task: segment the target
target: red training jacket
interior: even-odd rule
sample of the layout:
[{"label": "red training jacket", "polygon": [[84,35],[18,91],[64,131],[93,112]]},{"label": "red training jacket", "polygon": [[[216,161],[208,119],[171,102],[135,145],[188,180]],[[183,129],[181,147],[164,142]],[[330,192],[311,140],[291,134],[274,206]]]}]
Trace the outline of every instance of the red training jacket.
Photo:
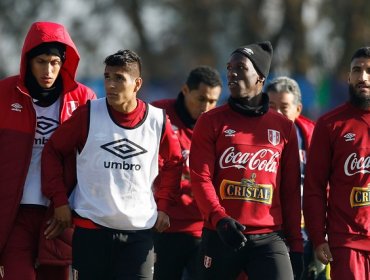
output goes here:
[{"label": "red training jacket", "polygon": [[316,124],[308,157],[304,187],[304,193],[303,206],[306,228],[315,247],[326,242],[327,234],[330,247],[347,247],[370,252],[370,127],[370,111],[365,111],[355,107],[348,102],[321,117]]},{"label": "red training jacket", "polygon": [[300,228],[301,211],[300,194],[300,176],[298,146],[296,132],[293,122],[275,111],[270,110],[262,116],[248,117],[233,110],[227,104],[200,115],[194,129],[190,154],[190,167],[193,193],[200,209],[205,218],[205,227],[215,229],[217,222],[222,218],[229,216],[237,220],[247,228],[244,233],[251,234],[266,233],[279,230],[283,230],[291,251],[302,252],[303,246]]},{"label": "red training jacket", "polygon": [[[167,232],[182,232],[187,233],[196,237],[201,237],[203,225],[203,219],[192,193],[190,182],[189,155],[192,135],[194,130],[185,126],[185,125],[176,112],[175,107],[176,99],[167,99],[165,100],[160,100],[152,103],[154,106],[165,109],[167,114],[171,120],[172,126],[175,133],[176,133],[179,140],[184,160],[181,182],[181,194],[180,199],[177,204],[171,207],[168,214],[171,218],[171,227],[165,231]],[[155,185],[161,184],[158,180],[156,180]]]}]

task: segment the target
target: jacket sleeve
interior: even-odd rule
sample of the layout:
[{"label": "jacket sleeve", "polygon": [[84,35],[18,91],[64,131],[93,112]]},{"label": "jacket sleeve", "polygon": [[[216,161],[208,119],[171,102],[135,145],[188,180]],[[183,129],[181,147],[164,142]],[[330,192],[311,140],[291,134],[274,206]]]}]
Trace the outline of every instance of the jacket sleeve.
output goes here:
[{"label": "jacket sleeve", "polygon": [[192,192],[199,208],[205,219],[215,227],[218,221],[222,218],[227,216],[225,210],[221,205],[212,181],[214,173],[214,168],[216,161],[216,137],[210,121],[205,118],[202,114],[198,119],[193,131],[192,142],[190,152],[190,172]]},{"label": "jacket sleeve", "polygon": [[182,169],[183,161],[180,144],[178,139],[176,135],[172,129],[171,123],[167,115],[166,120],[164,132],[161,141],[159,151],[160,168],[157,181],[160,184],[156,185],[155,194],[158,210],[168,213],[167,208],[168,210],[169,205],[175,203],[179,196],[180,192],[180,184]]},{"label": "jacket sleeve", "polygon": [[332,150],[328,131],[324,124],[320,121],[318,121],[315,127],[308,156],[304,185],[303,204],[303,212],[305,220],[305,226],[308,232],[309,236],[313,243],[314,247],[326,242],[326,221],[327,199],[327,190],[328,182],[331,166],[331,160]]},{"label": "jacket sleeve", "polygon": [[280,194],[283,222],[283,230],[291,252],[303,252],[303,240],[301,232],[301,187],[300,165],[296,130],[292,122],[288,140],[283,150],[282,155],[279,175],[280,181]]},{"label": "jacket sleeve", "polygon": [[55,208],[68,203],[68,196],[71,190],[74,186],[73,182],[76,182],[75,165],[76,151],[81,150],[86,140],[88,119],[88,110],[87,106],[80,106],[73,114],[70,119],[63,123],[53,134],[46,144],[42,152],[41,169],[42,190],[43,194],[53,202]]}]

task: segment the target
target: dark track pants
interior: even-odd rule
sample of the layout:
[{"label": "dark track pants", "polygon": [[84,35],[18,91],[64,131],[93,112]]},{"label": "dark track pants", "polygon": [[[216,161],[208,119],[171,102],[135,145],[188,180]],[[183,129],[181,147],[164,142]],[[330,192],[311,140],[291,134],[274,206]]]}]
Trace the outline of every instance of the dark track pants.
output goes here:
[{"label": "dark track pants", "polygon": [[203,232],[200,252],[201,260],[199,265],[201,273],[200,279],[208,280],[231,280],[237,278],[241,271],[245,271],[248,276],[248,280],[293,280],[293,274],[287,247],[279,233],[275,232],[270,234],[250,236],[248,239],[247,245],[240,250],[236,252],[231,249],[221,241],[216,231],[204,229]]},{"label": "dark track pants", "polygon": [[72,272],[74,279],[83,280],[122,280],[153,279],[154,254],[152,232],[149,230],[127,231],[123,231],[107,229],[88,229],[76,227],[73,237],[73,253]]},{"label": "dark track pants", "polygon": [[159,280],[178,280],[183,279],[184,272],[186,269],[186,275],[185,280],[196,279],[196,267],[200,242],[200,239],[185,233],[159,233],[155,235],[155,245],[156,259],[154,273],[154,279]]}]

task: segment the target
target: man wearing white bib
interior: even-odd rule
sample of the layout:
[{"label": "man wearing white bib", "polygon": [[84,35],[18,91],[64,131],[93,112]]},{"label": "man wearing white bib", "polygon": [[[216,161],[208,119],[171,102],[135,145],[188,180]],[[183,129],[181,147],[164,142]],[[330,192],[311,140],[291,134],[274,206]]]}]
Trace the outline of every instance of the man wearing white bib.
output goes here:
[{"label": "man wearing white bib", "polygon": [[[43,185],[43,192],[55,205],[55,219],[66,227],[70,226],[73,222],[76,227],[73,238],[73,273],[76,279],[152,279],[154,258],[153,252],[152,229],[161,232],[170,226],[170,221],[166,211],[175,198],[182,168],[182,158],[180,145],[164,110],[156,108],[136,98],[142,84],[141,71],[141,58],[131,50],[121,50],[105,58],[106,65],[104,74],[106,97],[89,103],[76,111],[71,120],[57,130],[46,146],[42,157]],[[77,183],[69,198],[63,180],[63,160],[76,152]],[[156,201],[153,195],[152,184],[158,173],[161,178],[161,186],[156,191]],[[166,162],[159,173],[158,167],[158,155]],[[50,235],[59,234],[58,227]]]}]

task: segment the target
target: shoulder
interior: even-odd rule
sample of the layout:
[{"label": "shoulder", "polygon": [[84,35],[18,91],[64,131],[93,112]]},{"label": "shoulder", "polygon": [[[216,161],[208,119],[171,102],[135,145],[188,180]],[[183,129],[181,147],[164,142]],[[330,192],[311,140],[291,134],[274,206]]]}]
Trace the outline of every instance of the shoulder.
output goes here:
[{"label": "shoulder", "polygon": [[151,103],[151,105],[152,105],[159,108],[168,109],[174,106],[174,105],[176,101],[175,99],[161,99],[163,100],[158,100]]},{"label": "shoulder", "polygon": [[315,125],[315,122],[312,120],[302,115],[300,115],[295,121],[296,124],[301,127],[311,128],[313,129]]}]

